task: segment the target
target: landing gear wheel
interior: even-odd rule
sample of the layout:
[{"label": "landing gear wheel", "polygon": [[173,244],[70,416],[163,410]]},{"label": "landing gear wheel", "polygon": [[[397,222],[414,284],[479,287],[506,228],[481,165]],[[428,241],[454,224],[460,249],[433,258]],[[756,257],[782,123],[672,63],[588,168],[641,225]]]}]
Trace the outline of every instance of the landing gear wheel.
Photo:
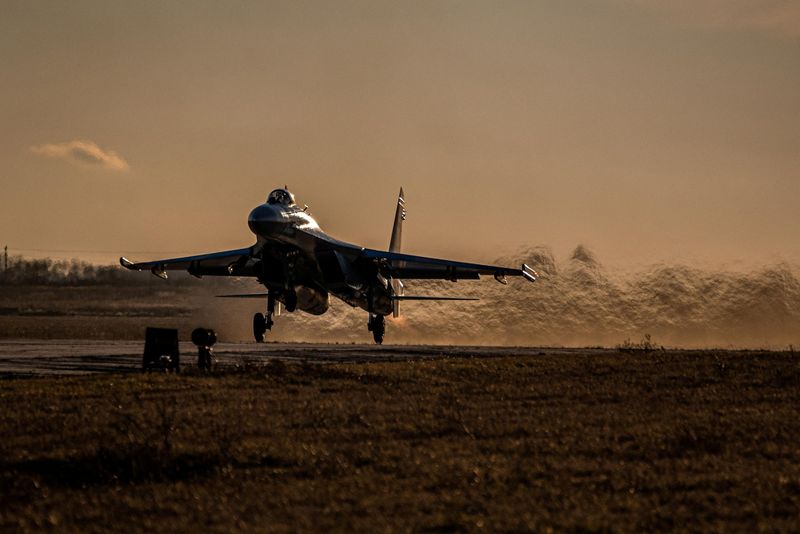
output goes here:
[{"label": "landing gear wheel", "polygon": [[261,343],[264,341],[264,335],[267,329],[266,326],[266,319],[262,313],[256,313],[253,317],[253,332],[256,342]]},{"label": "landing gear wheel", "polygon": [[373,334],[373,338],[376,344],[382,344],[385,332],[385,316],[377,315],[372,318],[371,323],[369,328]]},{"label": "landing gear wheel", "polygon": [[284,294],[284,301],[285,307],[288,312],[293,312],[296,310],[297,302],[297,294],[293,291],[289,291]]}]

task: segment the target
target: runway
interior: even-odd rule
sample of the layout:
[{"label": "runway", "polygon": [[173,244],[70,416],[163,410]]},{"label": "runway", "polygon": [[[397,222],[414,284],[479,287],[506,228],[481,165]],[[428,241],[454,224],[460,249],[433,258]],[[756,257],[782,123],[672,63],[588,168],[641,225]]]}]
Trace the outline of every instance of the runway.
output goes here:
[{"label": "runway", "polygon": [[[401,361],[453,357],[489,358],[506,355],[527,356],[540,356],[553,354],[603,352],[597,349],[548,349],[524,347],[477,347],[417,345],[329,344],[278,343],[219,343],[213,348],[219,366],[224,367],[240,365],[264,363],[271,359],[279,359],[288,362],[321,364],[342,362]],[[140,372],[144,343],[139,341],[49,340],[20,339],[16,340],[0,340],[0,377],[40,375],[74,375],[100,373],[121,373]],[[181,342],[180,349],[182,366],[193,366],[196,362],[197,348],[189,342]]]}]

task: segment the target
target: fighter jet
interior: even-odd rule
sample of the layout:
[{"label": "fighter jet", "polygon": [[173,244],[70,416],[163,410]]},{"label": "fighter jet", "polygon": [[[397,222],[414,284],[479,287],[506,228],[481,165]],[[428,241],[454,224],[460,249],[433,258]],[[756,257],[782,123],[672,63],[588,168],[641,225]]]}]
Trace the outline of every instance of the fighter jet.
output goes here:
[{"label": "fighter jet", "polygon": [[470,297],[404,295],[403,280],[419,279],[455,281],[465,279],[479,279],[481,275],[491,275],[500,283],[507,284],[506,276],[520,276],[533,283],[539,275],[524,263],[520,269],[447,260],[401,253],[402,228],[406,215],[404,193],[401,187],[396,207],[389,247],[387,251],[366,248],[338,240],[324,233],[308,211],[308,206],[298,207],[293,194],[285,187],[271,192],[264,203],[254,208],[248,216],[248,226],[255,235],[256,243],[250,247],[207,254],[135,263],[121,256],[120,263],[125,268],[139,271],[147,269],[160,278],[167,279],[167,270],[184,270],[197,277],[214,276],[255,277],[266,289],[266,293],[221,295],[232,298],[265,298],[266,313],[256,313],[253,318],[253,334],[256,342],[263,342],[265,333],[272,329],[274,317],[280,313],[281,303],[289,313],[299,310],[316,315],[324,314],[330,307],[330,294],[368,313],[367,326],[377,344],[383,343],[386,327],[385,316],[399,317],[399,302],[411,300],[478,300]]}]

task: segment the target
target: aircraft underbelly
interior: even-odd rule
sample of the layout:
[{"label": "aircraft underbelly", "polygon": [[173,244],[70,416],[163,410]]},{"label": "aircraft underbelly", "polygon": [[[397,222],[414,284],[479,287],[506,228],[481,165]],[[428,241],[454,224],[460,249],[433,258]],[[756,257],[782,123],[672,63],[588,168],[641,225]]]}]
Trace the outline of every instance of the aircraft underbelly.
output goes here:
[{"label": "aircraft underbelly", "polygon": [[331,291],[334,296],[353,307],[357,307],[374,314],[383,315],[387,315],[391,314],[393,309],[391,297],[387,293],[373,294],[371,300],[366,294],[359,292],[353,292]]},{"label": "aircraft underbelly", "polygon": [[[333,239],[317,229],[307,231],[297,227],[292,227],[281,233],[264,236],[267,248],[272,243],[288,246],[298,252],[302,258],[294,261],[295,283],[310,287],[319,287],[352,306],[357,307],[374,314],[385,315],[391,314],[393,306],[389,290],[378,284],[368,284],[361,273],[355,271],[350,262],[352,256],[361,252],[360,247]],[[325,312],[320,309],[315,313]]]}]

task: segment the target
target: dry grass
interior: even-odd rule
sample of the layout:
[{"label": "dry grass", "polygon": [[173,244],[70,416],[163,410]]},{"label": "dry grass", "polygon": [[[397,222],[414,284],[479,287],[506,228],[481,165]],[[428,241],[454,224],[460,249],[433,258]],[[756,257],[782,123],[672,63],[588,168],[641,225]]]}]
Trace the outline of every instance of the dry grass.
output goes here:
[{"label": "dry grass", "polygon": [[154,323],[166,327],[179,328],[183,332],[189,332],[194,328],[193,315],[202,306],[201,301],[214,291],[215,287],[188,290],[178,287],[151,284],[139,287],[119,286],[86,286],[64,287],[40,286],[5,286],[0,293],[0,337],[11,338],[56,339],[111,339],[120,340],[141,339],[145,328]]},{"label": "dry grass", "polygon": [[127,375],[7,380],[2,383],[0,423],[0,528],[141,531],[254,529],[276,531],[317,530],[513,531],[549,529],[581,531],[720,530],[797,530],[800,507],[800,359],[787,353],[658,352],[650,354],[563,355],[307,366],[274,363],[229,369],[214,376]]}]

